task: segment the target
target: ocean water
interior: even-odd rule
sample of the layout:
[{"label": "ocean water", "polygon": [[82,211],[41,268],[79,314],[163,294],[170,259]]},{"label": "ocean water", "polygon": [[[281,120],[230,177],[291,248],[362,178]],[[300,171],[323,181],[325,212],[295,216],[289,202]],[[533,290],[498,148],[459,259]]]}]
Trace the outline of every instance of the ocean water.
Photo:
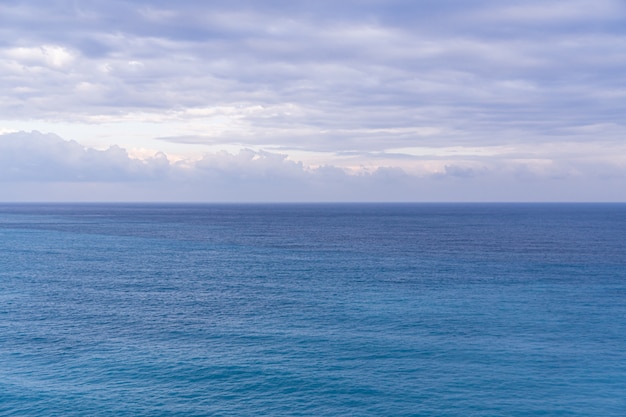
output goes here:
[{"label": "ocean water", "polygon": [[626,204],[487,204],[135,205],[0,204],[0,416],[460,416],[626,416]]}]

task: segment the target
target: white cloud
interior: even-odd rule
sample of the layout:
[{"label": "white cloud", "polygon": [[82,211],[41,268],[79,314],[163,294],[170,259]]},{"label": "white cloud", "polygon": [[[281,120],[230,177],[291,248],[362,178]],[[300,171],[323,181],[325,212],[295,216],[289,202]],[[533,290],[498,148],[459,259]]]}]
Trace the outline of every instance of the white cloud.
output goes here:
[{"label": "white cloud", "polygon": [[9,48],[3,51],[2,55],[7,59],[11,60],[11,63],[16,66],[20,66],[25,69],[27,67],[44,67],[59,70],[69,67],[75,61],[75,54],[71,52],[65,47],[56,45],[43,45],[31,47],[19,47]]}]

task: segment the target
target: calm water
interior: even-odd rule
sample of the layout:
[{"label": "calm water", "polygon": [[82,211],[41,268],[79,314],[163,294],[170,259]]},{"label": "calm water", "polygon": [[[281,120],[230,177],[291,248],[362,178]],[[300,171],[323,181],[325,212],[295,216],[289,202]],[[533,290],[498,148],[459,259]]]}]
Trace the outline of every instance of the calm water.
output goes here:
[{"label": "calm water", "polygon": [[268,415],[335,416],[626,416],[626,205],[433,205],[0,205],[0,415],[124,416],[195,415],[238,416]]}]

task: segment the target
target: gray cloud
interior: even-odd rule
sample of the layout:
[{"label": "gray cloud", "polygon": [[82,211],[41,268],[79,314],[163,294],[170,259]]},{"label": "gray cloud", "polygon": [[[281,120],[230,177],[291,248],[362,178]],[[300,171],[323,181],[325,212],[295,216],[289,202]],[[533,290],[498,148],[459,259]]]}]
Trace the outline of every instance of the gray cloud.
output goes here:
[{"label": "gray cloud", "polygon": [[[311,7],[302,2],[261,2],[176,2],[116,2],[87,2],[82,6],[67,2],[15,2],[3,6],[3,30],[22,33],[19,44],[5,46],[2,56],[5,92],[3,111],[16,117],[32,116],[33,111],[60,118],[103,113],[114,114],[124,108],[145,110],[253,103],[263,104],[294,103],[320,116],[299,122],[320,128],[353,128],[365,123],[379,127],[420,126],[419,121],[405,115],[409,111],[444,126],[471,112],[499,125],[522,124],[531,120],[538,124],[572,123],[573,116],[595,119],[617,104],[623,106],[623,97],[611,97],[610,92],[624,85],[623,32],[599,31],[596,22],[612,22],[625,17],[620,3],[579,1],[573,7],[568,3],[523,2],[505,8],[494,2],[474,2],[472,6],[457,2],[370,2],[347,2],[341,6],[326,1]],[[482,28],[508,28],[508,36],[493,37]],[[449,113],[435,119],[429,110],[436,105]],[[525,28],[529,21],[543,34],[539,38]],[[274,118],[273,122],[287,128],[292,118]],[[405,110],[392,119],[386,109]],[[471,125],[464,130],[480,130],[480,125]],[[256,126],[259,121],[251,117],[249,121]],[[457,25],[466,29],[457,34]],[[530,18],[545,15],[546,19]]]},{"label": "gray cloud", "polygon": [[[363,168],[353,172],[332,165],[310,166],[289,159],[283,154],[243,149],[236,153],[223,152],[207,154],[200,159],[171,161],[162,153],[141,160],[131,157],[125,149],[118,147],[101,150],[86,147],[51,134],[19,132],[0,136],[0,201],[30,201],[53,200],[92,201],[124,200],[141,201],[411,201],[494,201],[579,200],[592,197],[606,201],[618,201],[626,198],[626,190],[622,188],[608,189],[605,184],[620,185],[626,178],[626,160],[622,166],[607,166],[599,162],[585,166],[573,159],[558,161],[536,158],[531,155],[513,155],[507,159],[476,158],[472,159],[454,158],[440,161],[440,171],[413,173],[392,165],[369,169]],[[416,161],[431,165],[438,160],[416,157]],[[580,184],[588,184],[590,188],[581,193]],[[602,183],[605,187],[592,187]],[[593,171],[593,176],[583,174]]]},{"label": "gray cloud", "polygon": [[[8,181],[13,179],[87,181],[137,180],[172,181],[176,178],[287,178],[293,183],[319,184],[323,172],[261,150],[275,150],[291,155],[306,151],[328,154],[329,161],[350,156],[350,166],[368,165],[361,173],[368,182],[396,171],[422,173],[425,159],[442,161],[428,172],[439,177],[485,179],[489,172],[508,172],[521,178],[554,169],[554,176],[593,178],[599,172],[611,172],[608,177],[620,177],[624,164],[622,156],[626,107],[626,6],[619,0],[531,1],[390,0],[302,1],[225,1],[98,0],[87,2],[20,0],[0,4],[0,112],[5,120],[22,122],[25,130],[32,119],[97,127],[103,121],[131,123],[176,123],[183,130],[154,135],[154,147],[222,144],[257,150],[213,154],[184,169],[163,155],[141,160],[131,158],[126,150],[135,147],[131,132],[106,151],[99,151],[71,142],[28,138],[31,148],[18,157],[8,143],[17,139],[3,138],[0,174]],[[515,149],[493,156],[450,156],[445,149],[457,147],[511,147]],[[415,154],[414,148],[439,150],[439,156]],[[350,176],[336,181],[361,181]]]},{"label": "gray cloud", "polygon": [[158,180],[166,177],[171,167],[169,162],[164,154],[158,154],[151,158],[141,160],[131,159],[126,150],[116,146],[101,150],[83,147],[74,141],[67,141],[53,134],[19,132],[10,134],[0,135],[0,181],[37,181],[48,182],[61,181],[74,182],[91,181],[114,182],[132,180]]}]

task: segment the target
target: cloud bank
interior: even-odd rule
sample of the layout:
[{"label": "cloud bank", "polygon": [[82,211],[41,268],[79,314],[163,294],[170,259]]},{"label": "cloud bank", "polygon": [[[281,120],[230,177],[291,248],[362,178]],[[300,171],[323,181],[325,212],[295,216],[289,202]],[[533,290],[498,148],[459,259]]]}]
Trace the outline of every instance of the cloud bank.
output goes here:
[{"label": "cloud bank", "polygon": [[[223,152],[207,154],[198,159],[170,161],[162,152],[140,158],[132,156],[125,149],[115,146],[102,150],[85,147],[52,134],[18,132],[0,135],[0,201],[205,201],[209,202],[294,201],[504,201],[579,201],[581,186],[595,191],[594,199],[604,201],[622,201],[626,196],[626,191],[618,186],[626,179],[626,169],[617,167],[608,168],[600,164],[587,168],[596,172],[592,177],[578,172],[575,164],[536,159],[510,159],[503,161],[477,158],[473,160],[442,161],[423,159],[424,170],[415,174],[394,166],[349,170],[332,165],[310,166],[289,159],[285,154],[243,149],[236,153]],[[607,190],[606,184],[614,184],[616,188]]]}]

